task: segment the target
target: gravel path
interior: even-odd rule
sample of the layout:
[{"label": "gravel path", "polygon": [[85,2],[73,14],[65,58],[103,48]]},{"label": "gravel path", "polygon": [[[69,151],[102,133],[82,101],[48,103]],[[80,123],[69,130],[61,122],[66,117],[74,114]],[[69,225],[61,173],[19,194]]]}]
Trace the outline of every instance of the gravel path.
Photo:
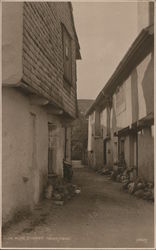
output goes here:
[{"label": "gravel path", "polygon": [[74,174],[73,183],[78,184],[81,188],[81,193],[76,195],[75,197],[63,206],[59,206],[53,205],[51,201],[45,201],[37,207],[33,216],[28,219],[10,227],[3,235],[3,247],[45,247],[84,248],[148,248],[153,247],[154,221],[154,208],[153,203],[138,199],[126,193],[121,190],[121,184],[110,181],[107,177],[98,174],[87,168],[75,169]]}]

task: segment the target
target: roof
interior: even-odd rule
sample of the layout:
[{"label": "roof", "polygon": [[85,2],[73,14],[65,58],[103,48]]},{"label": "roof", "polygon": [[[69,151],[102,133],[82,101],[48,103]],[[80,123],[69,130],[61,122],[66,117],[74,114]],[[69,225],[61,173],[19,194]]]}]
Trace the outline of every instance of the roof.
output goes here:
[{"label": "roof", "polygon": [[121,84],[124,80],[126,80],[129,75],[132,71],[145,57],[151,50],[154,45],[154,27],[155,26],[151,25],[141,31],[140,33],[134,41],[129,49],[123,58],[110,78],[93,103],[88,110],[87,109],[86,116],[87,116],[93,112],[101,103],[105,104],[105,101],[109,95],[110,97],[114,92],[117,86]]},{"label": "roof", "polygon": [[83,113],[84,115],[88,109],[94,101],[95,100],[89,99],[78,99],[77,102],[78,100],[78,105],[79,111]]}]

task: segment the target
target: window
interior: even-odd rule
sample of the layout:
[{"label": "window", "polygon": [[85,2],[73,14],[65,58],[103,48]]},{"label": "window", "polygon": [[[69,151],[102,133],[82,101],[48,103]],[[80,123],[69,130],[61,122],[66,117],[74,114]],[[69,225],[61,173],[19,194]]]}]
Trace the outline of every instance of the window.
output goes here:
[{"label": "window", "polygon": [[64,71],[64,78],[65,82],[70,83],[68,84],[72,84],[72,53],[71,42],[71,38],[68,32],[63,24],[62,25],[62,30],[63,46],[63,55]]},{"label": "window", "polygon": [[103,138],[104,135],[103,128],[101,128],[101,135]]},{"label": "window", "polygon": [[124,154],[124,140],[121,140],[120,143],[120,153],[123,154]]}]

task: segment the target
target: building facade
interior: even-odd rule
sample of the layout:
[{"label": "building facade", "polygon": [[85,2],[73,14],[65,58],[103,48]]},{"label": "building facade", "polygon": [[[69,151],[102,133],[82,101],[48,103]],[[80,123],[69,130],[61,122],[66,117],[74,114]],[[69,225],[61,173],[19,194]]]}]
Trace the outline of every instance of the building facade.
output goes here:
[{"label": "building facade", "polygon": [[86,165],[88,161],[87,159],[88,157],[87,149],[88,139],[88,120],[85,116],[86,111],[93,102],[93,100],[87,99],[78,99],[78,107],[79,115],[77,119],[72,123],[72,160],[77,160],[81,161],[82,164]]},{"label": "building facade", "polygon": [[43,189],[47,182],[48,175],[56,175],[63,176],[63,160],[71,160],[71,123],[77,116],[76,60],[81,58],[79,44],[74,24],[72,7],[71,3],[65,2],[17,2],[3,2],[2,7],[2,80],[3,85],[2,94],[2,125],[3,131],[2,136],[3,142],[2,167],[2,180],[3,222],[9,221],[16,211],[33,207],[40,199],[42,195]]},{"label": "building facade", "polygon": [[[149,21],[149,26],[141,30],[139,34],[107,83],[103,89],[99,94],[87,113],[89,117],[88,152],[90,161],[89,164],[95,168],[100,168],[105,166],[113,168],[113,167],[123,165],[133,170],[134,179],[138,175],[149,181],[154,181],[154,95],[154,34],[152,18],[150,16]],[[144,3],[149,7],[150,3]],[[139,10],[140,12],[140,7],[141,2],[139,5]]]}]

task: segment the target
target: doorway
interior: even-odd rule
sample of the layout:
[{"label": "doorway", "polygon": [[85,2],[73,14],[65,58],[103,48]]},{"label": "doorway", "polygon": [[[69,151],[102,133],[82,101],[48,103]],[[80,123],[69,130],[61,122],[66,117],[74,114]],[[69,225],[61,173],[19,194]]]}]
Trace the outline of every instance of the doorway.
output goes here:
[{"label": "doorway", "polygon": [[31,182],[32,188],[31,197],[32,195],[31,203],[31,207],[33,207],[35,203],[36,204],[37,204],[39,200],[40,188],[40,182],[39,171],[37,161],[37,129],[36,118],[36,114],[32,113],[30,113],[30,122],[31,134],[30,132],[31,142],[32,142],[30,147],[31,151],[31,161],[32,159],[31,166],[31,170],[30,168],[31,174]]},{"label": "doorway", "polygon": [[136,133],[132,133],[130,137],[130,162],[131,168],[132,166],[135,170],[136,168],[136,175],[138,171],[138,148],[137,135],[137,131]]},{"label": "doorway", "polygon": [[104,140],[103,145],[104,161],[104,165],[108,164],[107,163],[107,140]]},{"label": "doorway", "polygon": [[57,143],[56,128],[57,128],[55,124],[49,123],[48,124],[48,175],[54,174],[56,171],[56,149]]}]

